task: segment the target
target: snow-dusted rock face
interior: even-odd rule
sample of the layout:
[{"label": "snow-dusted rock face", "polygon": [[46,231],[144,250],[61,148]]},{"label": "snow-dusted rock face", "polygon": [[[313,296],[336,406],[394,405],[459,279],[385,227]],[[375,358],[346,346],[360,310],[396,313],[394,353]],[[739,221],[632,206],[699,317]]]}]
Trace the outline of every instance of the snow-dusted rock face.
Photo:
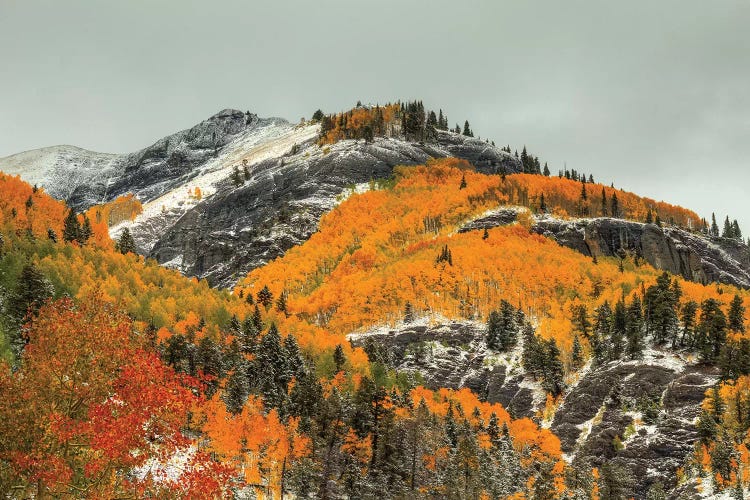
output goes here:
[{"label": "snow-dusted rock face", "polygon": [[[68,146],[47,148],[0,159],[0,171],[17,174],[80,210],[127,193],[134,193],[144,205],[144,212],[132,222],[123,223],[110,230],[115,239],[126,226],[133,235],[140,253],[156,258],[161,263],[178,269],[187,275],[206,278],[216,286],[230,286],[250,270],[265,263],[305,240],[316,230],[319,219],[353,190],[366,189],[369,182],[390,177],[394,166],[424,163],[430,157],[455,156],[469,161],[484,173],[515,172],[520,170],[520,161],[485,141],[439,130],[435,141],[423,143],[409,142],[395,138],[377,138],[371,143],[349,140],[321,148],[315,142],[319,128],[315,123],[294,125],[279,118],[261,118],[248,112],[226,109],[191,128],[171,135],[136,153],[121,155],[96,153]],[[241,182],[236,182],[235,167],[241,168]],[[247,165],[247,177],[242,170],[243,164]]]},{"label": "snow-dusted rock face", "polygon": [[750,247],[736,240],[723,238],[711,239],[674,227],[660,227],[654,224],[648,224],[609,218],[587,219],[572,221],[565,221],[549,218],[537,220],[534,230],[541,234],[553,236],[560,244],[577,250],[587,255],[609,256],[616,255],[621,249],[636,253],[644,258],[652,266],[703,284],[714,282],[730,284],[746,288],[750,287]]},{"label": "snow-dusted rock face", "polygon": [[122,194],[133,193],[143,202],[149,201],[176,187],[186,183],[200,172],[205,163],[224,154],[223,148],[239,136],[252,135],[272,124],[285,128],[292,126],[282,119],[260,119],[256,115],[235,110],[224,110],[191,128],[171,135],[140,151],[130,154],[112,154],[98,153],[71,146],[57,146],[26,152],[0,159],[0,171],[20,176],[28,182],[42,186],[53,196],[67,201],[69,205],[80,210],[95,204],[111,200]]},{"label": "snow-dusted rock face", "polygon": [[[713,282],[729,284],[750,289],[750,248],[742,242],[725,238],[710,238],[674,227],[660,227],[656,225],[611,218],[596,218],[564,220],[548,216],[537,216],[532,228],[535,232],[553,239],[563,246],[568,247],[588,256],[617,256],[624,251],[641,257],[654,267],[682,276],[686,279],[705,284]],[[459,231],[479,230],[514,223],[519,208],[509,207],[495,210],[464,225]]]},{"label": "snow-dusted rock face", "polygon": [[41,186],[52,196],[59,199],[68,200],[75,198],[74,194],[84,186],[89,186],[88,205],[101,202],[108,182],[117,172],[123,155],[99,153],[68,145],[61,145],[23,152],[0,159],[0,171],[13,175],[18,175],[28,183]]},{"label": "snow-dusted rock face", "polygon": [[370,342],[379,347],[386,364],[401,371],[418,374],[426,387],[433,389],[444,387],[456,389],[467,387],[484,399],[493,403],[499,402],[515,417],[532,417],[544,406],[545,394],[537,382],[526,377],[521,364],[522,345],[510,352],[502,353],[487,349],[485,340],[486,328],[484,323],[465,320],[449,320],[441,317],[431,321],[421,318],[414,322],[390,327],[377,327],[366,331],[350,334],[349,339],[354,346],[365,347]]},{"label": "snow-dusted rock face", "polygon": [[303,242],[316,230],[320,218],[351,192],[368,188],[369,183],[390,177],[395,166],[421,164],[431,157],[453,156],[460,153],[476,163],[477,169],[489,173],[519,171],[518,161],[496,148],[478,140],[447,133],[438,137],[454,136],[450,142],[414,143],[391,138],[377,138],[371,143],[349,140],[320,148],[315,142],[314,137],[289,145],[289,149],[277,155],[249,164],[250,177],[239,185],[228,178],[216,184],[216,193],[186,211],[157,238],[148,253],[162,263],[170,263],[188,275],[206,278],[216,286],[230,286],[249,271],[281,255],[288,249]]},{"label": "snow-dusted rock face", "polygon": [[622,466],[634,481],[633,490],[637,498],[644,498],[650,486],[661,481],[668,491],[676,486],[676,472],[689,458],[698,439],[697,420],[705,393],[719,379],[717,368],[687,362],[676,354],[651,349],[646,351],[643,361],[612,362],[587,371],[573,388],[565,396],[556,413],[550,429],[560,438],[563,451],[569,459],[599,467],[605,463],[615,463]]},{"label": "snow-dusted rock face", "polygon": [[[130,192],[134,194],[142,201],[150,201],[173,189],[187,184],[192,179],[202,173],[211,161],[229,153],[223,149],[239,138],[260,135],[267,127],[284,130],[292,126],[283,119],[260,119],[257,115],[236,110],[226,109],[191,128],[163,138],[151,146],[123,157],[120,175],[113,179],[108,189],[108,199]],[[80,196],[83,205],[86,196]]]},{"label": "snow-dusted rock face", "polygon": [[527,376],[521,365],[522,344],[509,352],[497,352],[487,349],[485,341],[486,325],[474,321],[421,318],[414,322],[390,327],[377,327],[349,335],[350,343],[359,347],[375,346],[382,361],[395,369],[419,374],[426,387],[469,388],[488,401],[501,403],[515,417],[530,417],[560,437],[562,449],[567,460],[599,467],[606,462],[618,463],[634,481],[633,490],[637,498],[644,498],[652,483],[662,482],[668,491],[676,487],[676,468],[683,466],[693,451],[698,435],[696,424],[704,394],[718,379],[718,369],[695,363],[694,357],[655,348],[646,349],[642,360],[630,361],[621,360],[594,367],[588,365],[581,370],[577,380],[570,381],[561,401],[550,420],[544,420],[545,394],[538,382]]}]

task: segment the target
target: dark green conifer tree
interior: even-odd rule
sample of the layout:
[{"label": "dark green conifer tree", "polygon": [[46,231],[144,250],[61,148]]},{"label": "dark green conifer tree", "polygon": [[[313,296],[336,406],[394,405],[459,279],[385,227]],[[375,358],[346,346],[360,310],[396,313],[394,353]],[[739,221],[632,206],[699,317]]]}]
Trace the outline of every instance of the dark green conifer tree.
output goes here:
[{"label": "dark green conifer tree", "polygon": [[257,297],[257,301],[268,311],[270,308],[273,301],[273,295],[267,285],[264,285],[262,289],[258,292]]},{"label": "dark green conifer tree", "polygon": [[736,240],[742,241],[743,238],[742,233],[737,220],[735,219],[732,224],[732,228],[733,238],[738,239]]},{"label": "dark green conifer tree", "polygon": [[90,221],[87,215],[84,212],[83,217],[83,223],[81,227],[80,234],[80,240],[81,244],[86,244],[90,237],[92,236],[93,232]]},{"label": "dark green conifer tree", "polygon": [[131,253],[136,253],[136,245],[134,240],[128,228],[127,227],[123,229],[117,244],[117,249],[120,253],[124,254]]},{"label": "dark green conifer tree", "polygon": [[289,316],[287,308],[286,292],[282,291],[279,295],[276,302],[276,310],[283,313],[287,317]]},{"label": "dark green conifer tree", "polygon": [[561,360],[561,354],[554,339],[550,339],[547,343],[546,350],[544,376],[544,380],[543,387],[555,397],[562,393],[565,387],[564,382],[564,367]]},{"label": "dark green conifer tree", "polygon": [[257,349],[255,358],[253,362],[254,366],[253,370],[257,378],[258,388],[261,392],[264,402],[271,408],[283,409],[287,395],[287,385],[290,380],[290,374],[284,350],[281,343],[281,338],[276,325],[272,323],[268,331],[261,339]]},{"label": "dark green conifer tree", "polygon": [[572,350],[571,355],[571,364],[573,369],[576,370],[582,366],[584,361],[583,356],[583,351],[581,343],[578,335],[574,335]]},{"label": "dark green conifer tree", "polygon": [[263,324],[260,311],[257,303],[256,302],[254,309],[252,320],[255,327],[258,332],[262,331],[263,327]]},{"label": "dark green conifer tree", "polygon": [[341,344],[338,344],[335,349],[333,354],[333,358],[336,369],[336,373],[342,371],[344,367],[346,362],[346,358]]},{"label": "dark green conifer tree", "polygon": [[721,348],[726,341],[727,325],[726,316],[720,307],[720,303],[716,299],[710,298],[701,303],[700,321],[696,330],[697,346],[704,361],[711,362],[715,360],[718,356]]},{"label": "dark green conifer tree", "polygon": [[726,216],[723,229],[721,236],[725,238],[732,238],[734,237],[733,232],[733,227],[730,221],[728,216]]},{"label": "dark green conifer tree", "polygon": [[253,352],[258,340],[259,330],[256,326],[251,316],[247,316],[242,323],[240,333],[240,350],[245,354]]},{"label": "dark green conifer tree", "polygon": [[626,308],[624,299],[620,299],[615,305],[614,312],[612,316],[611,329],[611,333],[609,349],[609,358],[612,360],[616,360],[621,357],[624,349],[624,340],[627,334],[627,325]]},{"label": "dark green conifer tree", "polygon": [[713,238],[719,237],[719,228],[716,221],[715,213],[712,213],[712,220],[710,232],[710,236],[715,237]]},{"label": "dark green conifer tree", "polygon": [[698,305],[696,302],[691,300],[683,304],[680,311],[680,321],[682,324],[682,328],[681,345],[686,347],[693,348],[695,347],[695,338],[696,316]]},{"label": "dark green conifer tree", "polygon": [[610,202],[610,215],[615,218],[619,218],[621,215],[620,216],[619,202],[616,193],[613,193]]},{"label": "dark green conifer tree", "polygon": [[63,236],[64,241],[67,242],[80,241],[80,236],[81,228],[76,215],[74,211],[70,209],[64,221]]},{"label": "dark green conifer tree", "polygon": [[742,298],[736,294],[731,302],[728,313],[728,328],[730,332],[741,333],[745,332],[745,309]]},{"label": "dark green conifer tree", "polygon": [[[16,281],[15,287],[7,298],[6,310],[15,327],[19,328],[27,317],[35,315],[41,306],[52,297],[54,290],[49,280],[38,270],[34,264],[29,263],[24,265]],[[19,337],[11,339],[16,349],[25,344],[25,339]],[[19,342],[23,339],[23,343]]]},{"label": "dark green conifer tree", "polygon": [[582,304],[578,304],[571,309],[571,321],[576,332],[585,338],[589,338],[591,331],[591,324],[586,306]]},{"label": "dark green conifer tree", "polygon": [[643,329],[643,321],[642,306],[639,296],[635,295],[627,309],[626,314],[626,334],[627,340],[626,349],[628,357],[633,360],[642,358],[644,346]]}]

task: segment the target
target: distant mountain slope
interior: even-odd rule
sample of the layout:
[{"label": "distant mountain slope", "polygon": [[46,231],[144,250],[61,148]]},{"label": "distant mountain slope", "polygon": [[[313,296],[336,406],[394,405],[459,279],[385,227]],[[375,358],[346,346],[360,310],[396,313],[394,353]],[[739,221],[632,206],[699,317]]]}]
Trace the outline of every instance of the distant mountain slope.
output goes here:
[{"label": "distant mountain slope", "polygon": [[293,127],[287,122],[279,118],[260,119],[256,115],[236,110],[224,110],[189,129],[181,131],[161,139],[150,146],[131,154],[109,154],[93,152],[71,146],[57,146],[26,152],[0,159],[0,171],[19,175],[28,182],[43,186],[52,195],[68,202],[70,206],[80,210],[97,203],[111,200],[122,194],[133,193],[143,202],[147,202],[187,182],[200,173],[202,167],[223,153],[222,148],[239,137],[247,141],[249,137],[259,136],[263,140],[269,135],[280,133]]},{"label": "distant mountain slope", "polygon": [[[108,182],[115,174],[124,155],[99,153],[68,145],[59,145],[20,153],[0,159],[0,171],[13,175],[19,175],[30,184],[43,186],[49,194],[56,198],[66,200],[74,198],[74,193],[83,186],[106,186]],[[89,198],[90,204],[102,202],[105,192],[92,189]]]}]

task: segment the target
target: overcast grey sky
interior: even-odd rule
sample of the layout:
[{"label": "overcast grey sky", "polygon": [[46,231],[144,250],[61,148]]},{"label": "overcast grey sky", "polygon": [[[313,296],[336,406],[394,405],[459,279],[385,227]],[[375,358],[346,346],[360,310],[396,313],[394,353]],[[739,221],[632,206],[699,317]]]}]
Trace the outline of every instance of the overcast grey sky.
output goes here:
[{"label": "overcast grey sky", "polygon": [[705,215],[738,217],[746,233],[750,233],[750,34],[749,1],[664,0],[632,1],[395,1],[318,0],[284,1],[70,1],[0,0],[0,156],[53,144],[72,144],[103,152],[130,152],[148,145],[167,134],[191,126],[223,108],[231,107],[294,120],[319,108],[331,112],[351,107],[355,103],[421,98],[429,108],[444,108],[452,124],[468,118],[476,134],[516,148],[525,144],[555,171],[564,164],[622,188],[693,208]]}]

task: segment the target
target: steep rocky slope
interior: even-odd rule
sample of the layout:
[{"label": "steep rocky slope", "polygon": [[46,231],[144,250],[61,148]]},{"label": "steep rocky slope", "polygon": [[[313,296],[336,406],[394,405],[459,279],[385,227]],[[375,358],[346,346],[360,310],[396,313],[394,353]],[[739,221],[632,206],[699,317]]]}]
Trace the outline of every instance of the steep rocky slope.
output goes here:
[{"label": "steep rocky slope", "polygon": [[222,286],[229,285],[252,269],[282,254],[286,250],[306,240],[316,229],[319,218],[350,192],[369,188],[367,183],[389,178],[395,166],[424,163],[428,158],[459,155],[474,162],[479,170],[489,173],[518,171],[519,167],[516,160],[498,149],[480,141],[449,133],[441,133],[440,142],[421,144],[390,138],[377,138],[371,143],[349,139],[321,149],[312,139],[298,145],[297,151],[251,164],[251,177],[240,186],[234,186],[230,179],[217,184],[217,193],[189,210],[158,238],[150,254],[160,262],[172,263],[186,274],[208,278],[210,282]]},{"label": "steep rocky slope", "polygon": [[442,387],[456,388],[467,387],[488,401],[501,403],[515,417],[534,416],[544,401],[543,391],[535,382],[525,378],[520,362],[521,346],[509,353],[499,353],[487,349],[485,339],[486,326],[478,322],[440,318],[430,321],[425,317],[413,322],[401,324],[391,328],[382,327],[350,334],[350,341],[354,346],[367,347],[369,343],[376,346],[382,361],[394,368],[417,374],[423,379],[425,386],[434,389]]},{"label": "steep rocky slope", "polygon": [[525,374],[520,362],[522,344],[509,352],[498,352],[488,349],[485,342],[486,326],[472,321],[421,318],[413,323],[400,324],[392,328],[377,328],[349,335],[354,346],[374,348],[379,358],[391,367],[417,374],[427,387],[469,388],[488,401],[501,403],[515,417],[530,417],[547,426],[559,437],[567,460],[601,467],[606,461],[621,465],[633,482],[632,487],[638,498],[644,498],[651,485],[661,481],[668,490],[676,486],[675,471],[688,460],[698,438],[697,419],[705,393],[718,379],[718,369],[696,363],[693,357],[655,349],[647,349],[642,360],[612,362],[596,367],[584,367],[578,380],[571,381],[552,419],[543,420],[545,395],[538,382]]},{"label": "steep rocky slope", "polygon": [[[554,239],[560,244],[590,256],[623,256],[627,254],[636,255],[655,267],[703,284],[714,282],[730,284],[746,288],[750,287],[750,248],[740,241],[726,238],[710,238],[674,227],[661,227],[656,225],[611,218],[599,218],[564,220],[549,216],[535,216],[532,229],[538,233]],[[464,225],[460,231],[478,230],[513,223],[522,209],[509,207],[494,211]]]},{"label": "steep rocky slope", "polygon": [[[140,252],[188,275],[207,279],[217,286],[230,286],[239,277],[303,241],[316,230],[319,218],[358,185],[390,177],[394,166],[422,163],[430,157],[454,156],[468,160],[484,173],[520,172],[519,160],[487,142],[446,131],[437,131],[433,142],[410,142],[397,137],[377,138],[372,142],[348,140],[320,148],[315,141],[320,127],[316,124],[292,124],[279,118],[260,118],[255,114],[234,110],[224,110],[191,128],[171,135],[138,152],[125,155],[109,155],[63,146],[28,152],[0,159],[0,171],[18,174],[79,210],[133,192],[144,205],[144,212],[133,221],[111,228],[114,239],[128,226]],[[248,167],[239,184],[233,177],[235,169]]]},{"label": "steep rocky slope", "polygon": [[284,119],[262,119],[251,113],[234,110],[224,110],[189,129],[181,131],[161,139],[152,145],[132,154],[108,154],[89,151],[72,146],[57,146],[21,153],[0,159],[0,170],[10,174],[19,175],[28,182],[42,186],[54,197],[65,200],[78,211],[94,204],[113,199],[121,194],[134,193],[144,203],[190,180],[205,163],[223,153],[222,148],[240,136],[257,135],[270,126],[284,129],[292,127]]}]

